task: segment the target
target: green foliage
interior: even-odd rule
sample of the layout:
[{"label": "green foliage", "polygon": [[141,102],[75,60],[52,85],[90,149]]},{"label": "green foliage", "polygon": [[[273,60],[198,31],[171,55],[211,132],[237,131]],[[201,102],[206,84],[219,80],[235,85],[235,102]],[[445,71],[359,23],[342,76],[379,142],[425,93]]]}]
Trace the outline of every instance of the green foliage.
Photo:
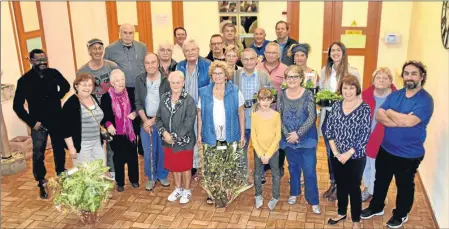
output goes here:
[{"label": "green foliage", "polygon": [[[277,95],[277,90],[274,88],[269,88],[273,96],[273,97]],[[257,99],[258,98],[258,94],[256,93],[254,93],[253,98],[253,99]]]},{"label": "green foliage", "polygon": [[302,86],[306,87],[304,88],[315,88],[315,86],[313,82],[311,81],[313,80],[309,80],[306,82],[302,84],[306,84]]},{"label": "green foliage", "polygon": [[85,211],[94,213],[98,211],[103,204],[109,199],[110,192],[114,185],[112,181],[105,178],[104,174],[109,168],[103,165],[103,160],[96,160],[89,163],[85,163],[77,167],[78,171],[69,176],[68,173],[63,173],[58,177],[50,179],[49,185],[53,188],[54,204],[66,211],[78,213]]},{"label": "green foliage", "polygon": [[343,98],[342,96],[328,90],[324,90],[317,93],[315,98],[315,102],[318,103],[322,100],[336,101],[344,99]]}]

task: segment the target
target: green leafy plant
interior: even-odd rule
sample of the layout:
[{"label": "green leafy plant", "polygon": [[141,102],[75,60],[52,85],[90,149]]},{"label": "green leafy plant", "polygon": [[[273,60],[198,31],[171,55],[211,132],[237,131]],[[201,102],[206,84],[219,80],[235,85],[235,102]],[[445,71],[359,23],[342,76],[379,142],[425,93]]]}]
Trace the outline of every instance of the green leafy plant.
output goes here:
[{"label": "green leafy plant", "polygon": [[315,88],[315,87],[314,83],[310,80],[308,80],[308,81],[303,83],[303,86],[306,88]]},{"label": "green leafy plant", "polygon": [[343,99],[344,98],[340,95],[334,92],[332,92],[328,90],[324,90],[317,93],[315,98],[315,102],[318,103],[321,101],[326,101],[324,100],[333,101],[338,101]]},{"label": "green leafy plant", "polygon": [[114,185],[112,181],[105,178],[104,174],[109,168],[103,165],[103,160],[96,160],[89,163],[85,163],[67,172],[63,173],[58,177],[50,179],[49,186],[53,188],[53,194],[54,198],[53,201],[56,207],[64,212],[73,212],[79,214],[92,213],[96,213],[106,202],[109,199],[110,193]]},{"label": "green leafy plant", "polygon": [[[273,97],[277,96],[277,90],[274,88],[270,88],[271,94],[272,92]],[[253,99],[256,99],[257,101],[258,96],[258,95],[259,94],[255,93],[254,92]]]}]

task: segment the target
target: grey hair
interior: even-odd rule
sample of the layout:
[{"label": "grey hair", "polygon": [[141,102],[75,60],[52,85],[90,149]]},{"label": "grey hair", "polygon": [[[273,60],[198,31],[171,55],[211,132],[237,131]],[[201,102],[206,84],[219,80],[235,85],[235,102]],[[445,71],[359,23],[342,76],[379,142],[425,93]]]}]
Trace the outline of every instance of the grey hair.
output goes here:
[{"label": "grey hair", "polygon": [[183,72],[178,70],[171,72],[168,77],[169,78],[173,75],[177,74],[184,80],[185,80],[185,76]]},{"label": "grey hair", "polygon": [[115,77],[117,76],[121,76],[125,77],[125,75],[123,71],[117,68],[117,69],[112,70],[110,73],[110,81],[112,82]]},{"label": "grey hair", "polygon": [[158,45],[158,49],[162,48],[160,47],[164,45],[169,45],[172,50],[173,50],[174,47],[173,44],[166,40],[164,41]]},{"label": "grey hair", "polygon": [[197,40],[192,39],[188,39],[188,40],[186,39],[183,44],[182,46],[183,52],[185,48],[188,44],[193,44],[197,47],[195,48],[199,48],[199,47],[196,41]]}]

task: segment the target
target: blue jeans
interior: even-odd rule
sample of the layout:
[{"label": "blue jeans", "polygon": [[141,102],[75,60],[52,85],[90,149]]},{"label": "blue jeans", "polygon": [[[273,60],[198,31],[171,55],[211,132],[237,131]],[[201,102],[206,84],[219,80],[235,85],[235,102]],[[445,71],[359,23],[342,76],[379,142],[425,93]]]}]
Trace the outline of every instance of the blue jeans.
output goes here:
[{"label": "blue jeans", "polygon": [[334,171],[331,159],[333,155],[331,155],[331,149],[329,143],[329,141],[326,136],[325,133],[327,129],[327,121],[329,114],[330,111],[326,111],[325,117],[322,126],[321,130],[322,128],[323,137],[326,148],[327,155],[328,161],[328,167],[331,183],[335,182],[335,178]]},{"label": "blue jeans", "polygon": [[166,179],[168,175],[168,171],[164,167],[164,155],[161,137],[158,134],[158,130],[153,125],[152,130],[152,135],[146,132],[142,126],[140,134],[144,151],[144,168],[145,174],[148,178],[149,181],[154,181],[159,180]]},{"label": "blue jeans", "polygon": [[316,156],[316,148],[307,148],[293,149],[288,146],[285,150],[289,166],[290,178],[290,196],[298,196],[301,192],[300,183],[300,179],[301,169],[304,175],[305,185],[305,198],[310,205],[318,205],[319,201],[317,181],[316,165],[317,161]]}]

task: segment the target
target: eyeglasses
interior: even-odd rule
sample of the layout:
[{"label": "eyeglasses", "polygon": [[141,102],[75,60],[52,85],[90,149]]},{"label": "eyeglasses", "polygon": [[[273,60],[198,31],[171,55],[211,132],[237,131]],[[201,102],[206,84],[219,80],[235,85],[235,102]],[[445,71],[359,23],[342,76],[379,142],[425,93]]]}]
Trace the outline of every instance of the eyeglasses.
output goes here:
[{"label": "eyeglasses", "polygon": [[299,79],[300,77],[300,75],[288,75],[287,74],[286,79]]},{"label": "eyeglasses", "polygon": [[31,58],[31,60],[38,62],[47,62],[48,60],[48,58],[44,57],[46,58],[41,58],[37,59]]},{"label": "eyeglasses", "polygon": [[217,76],[223,76],[224,74],[224,72],[212,72],[212,75]]},{"label": "eyeglasses", "polygon": [[256,58],[243,58],[242,61],[247,62],[252,61],[256,61]]},{"label": "eyeglasses", "polygon": [[218,46],[223,44],[223,42],[218,42],[216,43],[210,43],[212,47],[213,46]]},{"label": "eyeglasses", "polygon": [[173,51],[170,49],[160,49],[158,50],[162,53],[169,53]]},{"label": "eyeglasses", "polygon": [[190,50],[185,49],[184,52],[187,54],[191,53],[195,53],[198,49],[196,48],[194,49],[188,49]]}]

